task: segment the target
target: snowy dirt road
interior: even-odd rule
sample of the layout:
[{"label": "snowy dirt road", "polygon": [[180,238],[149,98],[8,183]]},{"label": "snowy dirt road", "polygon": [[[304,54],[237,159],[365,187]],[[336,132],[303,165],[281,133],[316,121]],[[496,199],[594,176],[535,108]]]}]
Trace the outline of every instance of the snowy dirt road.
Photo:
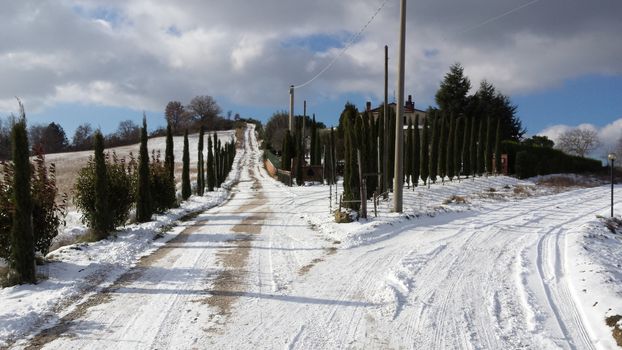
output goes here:
[{"label": "snowy dirt road", "polygon": [[239,183],[226,203],[203,213],[175,239],[147,257],[115,283],[70,312],[58,324],[15,347],[57,349],[111,349],[272,348],[333,349],[337,348],[500,349],[590,349],[603,347],[585,319],[588,312],[577,300],[576,291],[572,286],[577,274],[570,270],[567,242],[570,232],[606,209],[606,187],[568,192],[552,196],[497,203],[481,211],[469,211],[416,219],[392,228],[395,232],[382,239],[347,248],[309,223],[304,216],[327,210],[325,200],[317,195],[301,196],[270,179],[263,169],[255,137],[250,128],[246,132],[241,164],[243,168]]}]

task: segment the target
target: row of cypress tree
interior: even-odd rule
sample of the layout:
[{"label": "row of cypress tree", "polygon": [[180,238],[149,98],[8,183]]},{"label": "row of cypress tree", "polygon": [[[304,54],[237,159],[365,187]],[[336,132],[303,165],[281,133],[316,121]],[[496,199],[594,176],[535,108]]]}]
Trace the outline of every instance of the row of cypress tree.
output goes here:
[{"label": "row of cypress tree", "polygon": [[[224,144],[219,140],[216,132],[213,133],[213,137],[209,135],[207,137],[207,164],[203,153],[205,133],[202,126],[199,133],[198,150],[196,188],[197,195],[201,196],[205,193],[205,189],[210,192],[219,187],[224,182],[232,167],[236,152],[234,139]],[[184,200],[191,196],[191,190],[189,164],[188,134],[186,129],[184,136],[183,164],[182,173],[182,197]]]},{"label": "row of cypress tree", "polygon": [[[424,185],[430,182],[434,183],[440,178],[443,182],[447,177],[450,181],[460,176],[473,176],[501,172],[500,146],[501,148],[500,120],[494,118],[456,117],[452,115],[443,115],[437,110],[430,110],[428,116],[422,123],[416,116],[414,123],[408,120],[404,134],[404,182],[409,185],[418,186],[422,181]],[[395,112],[389,107],[389,159],[383,159],[384,129],[384,116],[380,107],[380,114],[375,121],[370,112],[359,113],[355,106],[349,103],[345,107],[340,118],[340,125],[344,148],[344,201],[359,201],[359,176],[357,152],[361,151],[362,168],[366,183],[368,198],[380,188],[379,166],[388,161],[388,180],[390,190],[393,182],[395,143]],[[357,210],[359,204],[351,203],[347,206]],[[496,170],[492,168],[493,161],[494,154]]]}]

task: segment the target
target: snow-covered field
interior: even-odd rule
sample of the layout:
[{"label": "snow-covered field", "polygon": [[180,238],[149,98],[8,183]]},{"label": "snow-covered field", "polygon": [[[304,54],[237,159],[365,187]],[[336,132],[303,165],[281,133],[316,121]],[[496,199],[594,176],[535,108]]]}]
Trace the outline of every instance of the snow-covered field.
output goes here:
[{"label": "snow-covered field", "polygon": [[[14,347],[107,349],[220,348],[384,349],[389,348],[442,349],[610,349],[616,346],[605,318],[622,312],[622,233],[612,234],[596,216],[609,214],[609,187],[604,186],[552,194],[550,189],[507,177],[478,178],[405,190],[405,214],[390,213],[389,202],[381,202],[376,219],[370,207],[370,219],[346,224],[335,224],[329,209],[328,186],[286,187],[270,178],[262,167],[257,142],[250,126],[228,184],[238,184],[215,194],[217,198],[192,198],[196,206],[214,206],[189,222],[173,223],[180,216],[159,218],[158,222],[129,228],[115,239],[70,247],[51,253],[56,261],[41,269],[49,278],[35,286],[18,286],[0,290],[0,346]],[[153,240],[157,226],[174,225],[162,239]],[[620,187],[616,187],[616,199],[621,197]],[[615,200],[618,211],[622,201]]]}]

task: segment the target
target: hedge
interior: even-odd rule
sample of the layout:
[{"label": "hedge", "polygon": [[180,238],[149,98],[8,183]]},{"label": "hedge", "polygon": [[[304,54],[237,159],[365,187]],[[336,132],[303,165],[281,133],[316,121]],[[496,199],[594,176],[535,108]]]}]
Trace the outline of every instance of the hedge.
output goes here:
[{"label": "hedge", "polygon": [[518,178],[526,178],[540,175],[544,175],[558,173],[573,173],[598,172],[602,170],[602,164],[600,160],[569,155],[559,150],[550,148],[523,145],[513,141],[503,141],[502,146],[502,152],[508,155],[509,174],[516,174]]}]

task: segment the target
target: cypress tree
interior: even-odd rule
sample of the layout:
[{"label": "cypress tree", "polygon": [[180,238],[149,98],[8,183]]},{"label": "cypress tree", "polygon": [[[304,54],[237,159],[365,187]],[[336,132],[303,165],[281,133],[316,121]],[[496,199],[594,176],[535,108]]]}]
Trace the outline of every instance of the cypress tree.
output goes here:
[{"label": "cypress tree", "polygon": [[396,114],[394,108],[388,108],[389,114],[389,119],[390,117],[389,124],[390,129],[389,132],[389,140],[387,140],[389,148],[388,173],[389,171],[389,189],[393,190],[394,175],[395,167],[394,168],[395,160],[395,151],[396,129]]},{"label": "cypress tree", "polygon": [[439,148],[438,173],[441,177],[441,181],[444,182],[444,179],[447,173],[446,174],[447,142],[447,129],[445,125],[446,121],[444,116],[441,117],[441,122],[439,138]]},{"label": "cypress tree", "polygon": [[198,149],[197,172],[197,195],[202,196],[204,193],[205,184],[204,181],[204,159],[203,155],[204,141],[204,128],[201,124],[199,131]]},{"label": "cypress tree", "polygon": [[[356,114],[358,114],[355,107],[349,104],[348,103],[343,113],[345,114],[343,119],[344,121],[344,169],[343,192],[343,200],[354,200],[358,199],[358,183],[356,155],[354,131],[354,127],[352,119],[356,118]],[[346,203],[345,206],[356,210],[359,206],[355,203]]]},{"label": "cypress tree", "polygon": [[215,188],[219,188],[221,183],[220,180],[221,165],[220,148],[220,141],[218,140],[217,133],[215,132],[213,133],[214,145],[214,168]]},{"label": "cypress tree", "polygon": [[450,119],[447,140],[446,163],[446,173],[450,181],[453,181],[455,166],[454,155],[455,127],[455,119],[453,115],[450,115],[449,118]]},{"label": "cypress tree", "polygon": [[[315,114],[313,114],[312,121],[310,129],[310,135],[311,139],[310,144],[310,164],[313,165],[317,165],[318,161],[316,151],[316,143],[319,141],[316,139],[316,135],[317,136],[315,131],[316,129]],[[303,134],[302,142],[304,142],[304,136]]]},{"label": "cypress tree", "polygon": [[31,177],[31,170],[29,158],[29,149],[25,115],[21,101],[20,103],[21,115],[19,119],[12,127],[12,152],[14,168],[13,189],[13,193],[12,202],[13,206],[11,236],[11,259],[10,263],[15,275],[15,282],[20,284],[25,283],[36,283],[35,262],[35,246],[32,222],[32,214],[33,206],[32,202],[30,181]]},{"label": "cypress tree", "polygon": [[495,147],[494,151],[495,155],[495,168],[496,174],[501,174],[502,172],[501,159],[501,120],[497,119],[496,133],[495,138]]},{"label": "cypress tree", "polygon": [[413,146],[412,144],[413,149],[412,153],[413,157],[412,164],[412,174],[411,174],[414,187],[417,187],[419,182],[420,168],[420,147],[419,122],[419,118],[416,114],[414,125],[413,134]]},{"label": "cypress tree", "polygon": [[184,201],[189,198],[191,194],[190,175],[190,169],[189,161],[190,163],[189,152],[188,131],[186,128],[184,135],[184,144],[182,160],[183,161],[182,174],[182,197]]},{"label": "cypress tree", "polygon": [[470,155],[471,151],[470,148],[471,142],[470,138],[471,128],[471,118],[465,117],[464,123],[464,127],[462,153],[463,167],[463,171],[467,178],[470,176],[471,172]]},{"label": "cypress tree", "polygon": [[139,154],[138,183],[138,187],[136,207],[136,218],[138,222],[146,222],[150,220],[153,213],[150,189],[149,156],[147,145],[148,139],[147,132],[146,117],[143,115],[143,126],[141,132],[141,140]]},{"label": "cypress tree", "polygon": [[93,135],[95,171],[95,210],[96,214],[92,224],[93,225],[92,229],[96,239],[102,239],[108,236],[108,231],[113,230],[111,208],[109,207],[108,176],[104,152],[104,139],[99,129]]},{"label": "cypress tree", "polygon": [[485,124],[483,120],[479,120],[479,127],[477,147],[477,175],[482,176],[484,169],[485,164],[484,147],[485,140],[484,137],[484,126]]},{"label": "cypress tree", "polygon": [[424,185],[426,185],[428,180],[429,174],[429,148],[430,150],[429,143],[429,139],[428,135],[429,131],[429,123],[428,118],[425,118],[423,127],[421,140],[420,159],[420,174]]},{"label": "cypress tree", "polygon": [[304,150],[304,139],[302,133],[302,122],[298,122],[297,131],[295,135],[296,140],[296,157],[295,161],[296,171],[296,182],[298,186],[302,186],[304,183],[303,178],[303,174]]},{"label": "cypress tree", "polygon": [[282,152],[281,157],[281,165],[282,169],[287,171],[291,171],[291,161],[290,148],[291,140],[290,142],[291,135],[289,130],[287,130],[285,136],[283,140]]},{"label": "cypress tree", "polygon": [[169,122],[167,124],[166,142],[165,155],[165,165],[169,173],[169,177],[173,180],[174,185],[174,172],[175,168],[174,161],[174,145],[172,132],[172,128]]},{"label": "cypress tree", "polygon": [[410,180],[412,175],[413,163],[413,154],[412,152],[414,147],[413,142],[412,121],[408,120],[406,132],[405,142],[406,144],[404,150],[404,180],[409,187],[410,185]]},{"label": "cypress tree", "polygon": [[471,119],[470,143],[469,148],[470,146],[470,174],[475,178],[477,171],[477,139],[478,123],[478,119],[473,116]]},{"label": "cypress tree", "polygon": [[[366,151],[367,157],[366,156],[367,172],[371,174],[378,174],[378,161],[377,136],[372,114],[367,112],[364,119],[366,130],[365,139],[363,144],[366,146]],[[370,176],[366,178],[367,184],[367,197],[371,198],[378,185],[378,176]]]},{"label": "cypress tree", "polygon": [[439,119],[436,115],[432,122],[432,137],[430,151],[430,157],[429,170],[430,180],[434,183],[436,183],[438,171],[438,167],[439,133],[440,123]]},{"label": "cypress tree", "polygon": [[489,117],[487,119],[486,131],[485,156],[486,173],[493,173],[492,164],[492,160],[493,146],[494,148],[493,141],[494,143],[493,136],[493,119]]},{"label": "cypress tree", "polygon": [[454,143],[454,174],[460,179],[461,172],[463,169],[462,157],[463,143],[463,123],[464,117],[456,118],[455,124]]},{"label": "cypress tree", "polygon": [[207,149],[208,153],[207,158],[207,170],[206,168],[207,176],[207,181],[208,191],[214,191],[215,182],[214,173],[214,155],[212,150],[213,148],[211,135],[208,135],[208,144]]},{"label": "cypress tree", "polygon": [[224,175],[224,163],[225,165],[224,158],[224,152],[221,141],[219,139],[218,141],[218,151],[217,155],[218,163],[217,186],[220,187],[224,180],[223,173]]}]

